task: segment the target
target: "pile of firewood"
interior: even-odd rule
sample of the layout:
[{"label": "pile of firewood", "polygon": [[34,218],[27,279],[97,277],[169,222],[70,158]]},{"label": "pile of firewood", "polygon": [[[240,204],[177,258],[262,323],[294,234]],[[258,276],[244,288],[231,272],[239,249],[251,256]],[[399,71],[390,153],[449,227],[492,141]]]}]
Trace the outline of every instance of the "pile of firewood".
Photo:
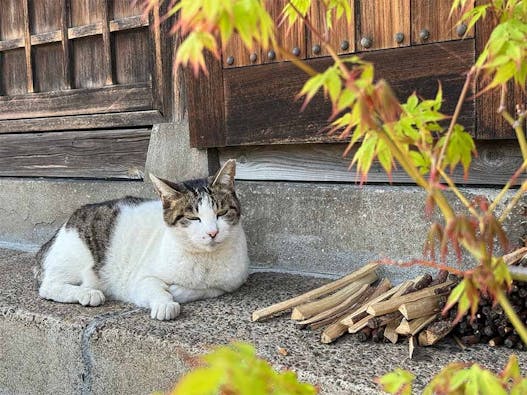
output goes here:
[{"label": "pile of firewood", "polygon": [[[346,333],[354,333],[362,341],[371,340],[375,342],[388,341],[395,343],[402,337],[408,337],[412,354],[414,345],[428,346],[434,344],[451,332],[457,337],[460,344],[472,344],[483,341],[493,345],[504,344],[509,347],[524,348],[522,343],[500,307],[493,307],[489,300],[483,298],[475,319],[471,322],[469,317],[465,317],[457,326],[453,324],[456,313],[452,308],[446,316],[442,316],[441,312],[452,289],[460,280],[441,270],[434,279],[429,273],[393,287],[387,279],[379,279],[376,270],[379,265],[375,263],[370,263],[353,273],[306,293],[253,312],[252,320],[257,321],[292,309],[291,318],[301,328],[322,329],[321,342],[330,343]],[[515,284],[510,297],[510,301],[522,319],[527,320],[527,284]],[[506,262],[513,264],[526,254],[527,249],[521,249],[505,257]]]},{"label": "pile of firewood", "polygon": [[[446,272],[441,272],[434,280],[429,273],[393,287],[387,279],[379,279],[376,270],[379,265],[372,262],[353,273],[323,286],[296,297],[256,311],[252,314],[252,320],[257,321],[288,310],[292,308],[291,319],[296,321],[299,327],[308,327],[312,329],[324,328],[320,337],[323,343],[330,343],[346,333],[357,333],[360,339],[378,341],[386,339],[396,344],[400,335],[412,337],[416,336],[434,322],[440,318],[440,313],[455,282],[449,279]],[[430,340],[425,341],[431,344],[439,339]]]}]

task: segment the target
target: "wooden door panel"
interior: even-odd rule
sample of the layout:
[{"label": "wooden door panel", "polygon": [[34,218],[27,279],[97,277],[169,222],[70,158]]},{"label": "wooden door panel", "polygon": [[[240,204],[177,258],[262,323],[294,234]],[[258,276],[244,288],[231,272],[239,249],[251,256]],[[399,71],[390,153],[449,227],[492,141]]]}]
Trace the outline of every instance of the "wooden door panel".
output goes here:
[{"label": "wooden door panel", "polygon": [[[355,29],[354,16],[355,12],[354,1],[351,0],[350,3],[352,19],[349,24],[344,14],[339,21],[336,21],[336,13],[333,11],[333,27],[329,30],[326,25],[325,16],[325,10],[321,2],[317,1],[312,2],[309,16],[311,22],[316,30],[329,42],[332,47],[336,49],[338,54],[343,54],[355,52]],[[321,43],[321,39],[312,32],[308,31],[308,57],[328,56],[329,54]]]},{"label": "wooden door panel", "polygon": [[[454,12],[450,18],[450,12],[452,4],[452,0],[412,0],[412,44],[418,44],[451,40],[463,38],[465,31],[458,28],[458,21],[461,16],[459,12]],[[465,36],[467,37],[473,37],[473,29]]]},{"label": "wooden door panel", "polygon": [[238,35],[234,34],[230,39],[222,53],[222,57],[223,67],[227,68],[245,66],[262,63],[262,52],[260,48],[256,46],[252,51],[246,49],[242,41]]},{"label": "wooden door panel", "polygon": [[357,48],[361,50],[368,50],[388,48],[392,48],[400,46],[405,46],[410,44],[410,0],[370,0],[368,1],[360,0],[360,34],[357,40]]},{"label": "wooden door panel", "polygon": [[[287,21],[283,23],[279,24],[277,30],[277,41],[279,46],[288,54],[298,53],[298,55],[293,55],[299,58],[304,59],[306,55],[305,28],[302,23],[296,23],[288,30]],[[267,0],[266,3],[267,8],[273,20],[279,23],[282,18],[281,13],[284,7],[287,3],[287,0]],[[272,53],[265,53],[262,59],[264,63],[274,63],[272,62],[287,60],[288,56],[283,56],[278,49],[272,49],[274,52],[274,58]]]},{"label": "wooden door panel", "polygon": [[16,49],[0,53],[0,95],[15,95],[27,93],[27,85],[25,75],[25,51],[22,49]]}]

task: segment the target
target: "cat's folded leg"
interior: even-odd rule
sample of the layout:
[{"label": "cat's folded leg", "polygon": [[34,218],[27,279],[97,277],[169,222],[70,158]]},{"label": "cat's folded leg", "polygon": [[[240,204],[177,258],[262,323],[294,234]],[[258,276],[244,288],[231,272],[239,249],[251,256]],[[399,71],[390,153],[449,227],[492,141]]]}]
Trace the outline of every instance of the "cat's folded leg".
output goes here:
[{"label": "cat's folded leg", "polygon": [[43,282],[39,290],[39,295],[43,298],[65,303],[79,303],[84,306],[98,306],[104,303],[105,297],[103,293],[99,290],[76,285],[57,283],[52,284],[47,282]]},{"label": "cat's folded leg", "polygon": [[226,292],[217,288],[197,289],[193,289],[187,288],[177,285],[172,285],[169,287],[169,291],[172,295],[174,300],[180,303],[186,303],[198,300],[217,297]]},{"label": "cat's folded leg", "polygon": [[152,277],[148,277],[139,281],[132,294],[135,303],[143,307],[147,307],[151,309],[151,318],[161,320],[171,320],[176,318],[180,313],[180,307],[179,303],[174,301],[172,295],[167,291],[168,285],[158,278]]}]

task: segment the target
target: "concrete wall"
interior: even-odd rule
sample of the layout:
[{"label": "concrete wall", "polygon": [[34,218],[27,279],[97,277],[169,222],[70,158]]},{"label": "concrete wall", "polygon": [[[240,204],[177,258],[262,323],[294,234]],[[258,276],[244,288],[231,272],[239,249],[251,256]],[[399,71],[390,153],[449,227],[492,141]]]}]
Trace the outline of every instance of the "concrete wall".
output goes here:
[{"label": "concrete wall", "polygon": [[[402,260],[422,257],[422,248],[430,221],[424,214],[425,195],[419,188],[407,186],[360,186],[345,184],[262,182],[238,181],[237,188],[242,204],[244,226],[248,237],[249,249],[253,267],[265,270],[282,270],[329,274],[345,273],[374,259],[387,258]],[[140,182],[70,181],[0,179],[0,211],[2,218],[0,229],[0,240],[4,245],[18,243],[24,248],[34,248],[50,237],[57,227],[64,222],[73,210],[82,204],[115,198],[129,194],[150,197],[154,196],[150,186]],[[527,233],[525,217],[521,213],[523,208],[521,204],[506,223],[512,243],[516,243]],[[473,188],[465,190],[470,198],[481,194],[492,198],[498,191],[494,189]],[[388,268],[388,272],[396,279],[419,273],[417,268],[406,270]]]}]

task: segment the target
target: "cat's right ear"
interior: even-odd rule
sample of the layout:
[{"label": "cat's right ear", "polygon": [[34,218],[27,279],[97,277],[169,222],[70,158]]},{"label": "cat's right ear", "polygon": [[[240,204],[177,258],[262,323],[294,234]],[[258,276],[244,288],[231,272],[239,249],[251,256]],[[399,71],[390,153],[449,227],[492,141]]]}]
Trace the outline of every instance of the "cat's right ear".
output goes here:
[{"label": "cat's right ear", "polygon": [[150,173],[149,175],[152,182],[155,190],[158,195],[164,200],[176,200],[182,197],[182,192],[178,191],[170,186],[168,185],[167,181],[159,178]]}]

